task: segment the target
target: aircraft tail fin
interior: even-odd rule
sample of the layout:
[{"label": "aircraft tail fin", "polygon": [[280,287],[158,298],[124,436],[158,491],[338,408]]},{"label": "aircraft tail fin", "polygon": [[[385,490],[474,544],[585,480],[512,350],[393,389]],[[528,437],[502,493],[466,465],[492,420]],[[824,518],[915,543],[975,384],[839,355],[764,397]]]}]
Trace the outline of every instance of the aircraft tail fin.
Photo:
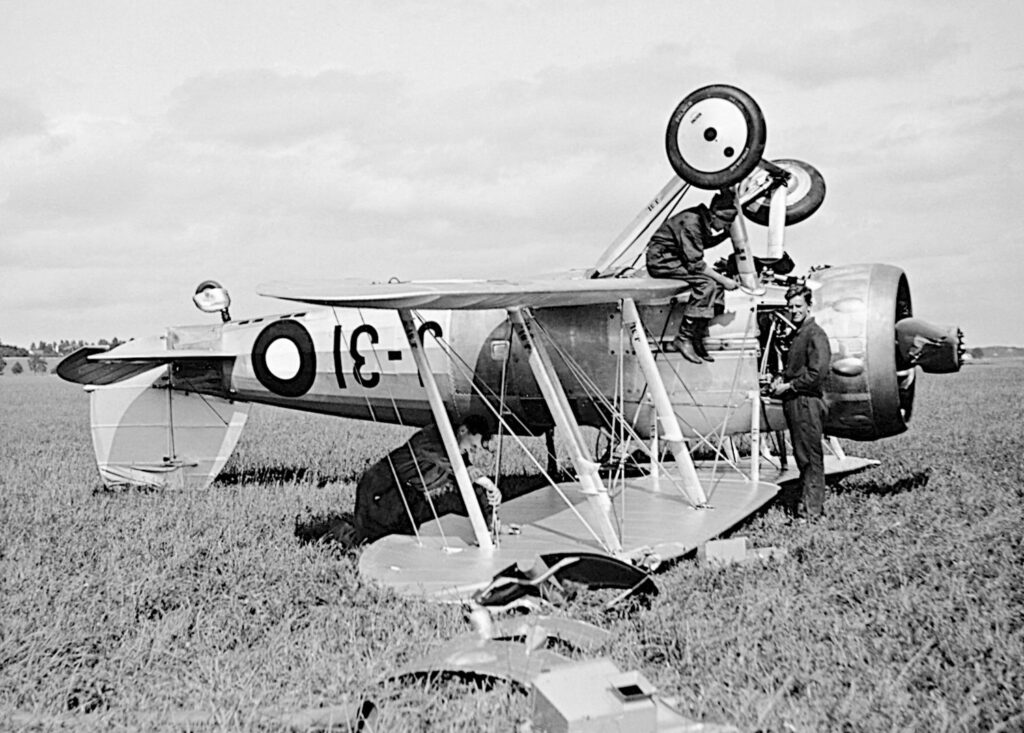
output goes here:
[{"label": "aircraft tail fin", "polygon": [[213,396],[171,389],[167,376],[168,366],[148,363],[143,372],[103,382],[92,381],[89,386],[92,436],[98,467],[104,484],[109,487],[123,485],[158,488],[206,488],[212,483],[229,458],[240,436],[248,415],[248,405]]}]

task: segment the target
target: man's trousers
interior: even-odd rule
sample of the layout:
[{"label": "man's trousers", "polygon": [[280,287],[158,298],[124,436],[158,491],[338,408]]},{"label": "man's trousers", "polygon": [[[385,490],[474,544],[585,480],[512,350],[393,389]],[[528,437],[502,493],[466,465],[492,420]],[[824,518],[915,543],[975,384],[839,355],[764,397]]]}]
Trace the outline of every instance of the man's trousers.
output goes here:
[{"label": "man's trousers", "polygon": [[783,408],[792,443],[794,457],[800,472],[800,482],[804,510],[808,516],[814,517],[822,515],[825,492],[823,437],[823,425],[827,412],[823,399],[815,396],[799,395],[783,402]]}]

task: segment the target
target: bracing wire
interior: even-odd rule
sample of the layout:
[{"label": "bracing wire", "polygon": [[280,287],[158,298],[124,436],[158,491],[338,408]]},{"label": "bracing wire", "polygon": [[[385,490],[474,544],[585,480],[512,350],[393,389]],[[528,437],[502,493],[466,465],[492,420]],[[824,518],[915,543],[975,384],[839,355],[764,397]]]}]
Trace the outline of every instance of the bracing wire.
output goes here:
[{"label": "bracing wire", "polygon": [[[727,404],[720,431],[718,435],[718,441],[721,446],[729,420],[737,406],[731,402]],[[736,385],[738,381],[742,359],[737,359],[729,392],[730,396],[736,395]],[[754,316],[755,311],[751,309],[745,326],[744,333],[750,333],[751,322]],[[737,465],[731,461],[728,461],[733,467],[744,479],[749,481],[749,476],[739,469]],[[716,452],[711,474],[714,476],[717,470],[719,452]],[[717,482],[708,493],[709,502],[717,487]],[[759,457],[753,457],[754,461]]]},{"label": "bracing wire", "polygon": [[[506,352],[502,364],[499,403],[503,413],[506,401],[507,391],[507,374],[509,361],[511,357],[513,332],[510,326],[508,339],[506,343]],[[498,425],[497,442],[494,477],[493,480],[496,487],[500,487],[499,481],[500,481],[502,453],[502,440],[503,424],[499,421]]]},{"label": "bracing wire", "polygon": [[[499,423],[499,425],[504,425],[518,445],[587,531],[606,551],[610,550],[604,540],[591,526],[525,444],[508,423],[501,411],[497,410],[480,387],[474,373],[469,367],[464,360],[444,338],[440,338],[431,332],[436,342],[460,370],[472,388]],[[495,396],[492,389],[487,387],[491,397]],[[517,419],[521,427],[525,428],[521,421]]]},{"label": "bracing wire", "polygon": [[230,421],[224,419],[218,410],[212,405],[204,394],[195,387],[191,380],[180,377],[172,377],[169,371],[169,389],[173,390],[173,386],[175,379],[180,383],[191,389],[192,392],[198,396],[208,408],[220,421],[226,427],[230,426]]},{"label": "bracing wire", "polygon": [[[637,234],[630,243],[609,265],[606,271],[612,271],[612,265],[621,260],[634,249],[636,243],[644,239],[646,234],[673,214],[690,188],[690,184],[685,184],[667,201],[660,214],[652,218]],[[639,260],[644,254],[646,247],[640,247],[628,265],[620,266],[618,272],[635,268]]]},{"label": "bracing wire", "polygon": [[[700,443],[710,449],[715,457],[715,466],[712,472],[712,476],[717,468],[717,461],[719,457],[744,478],[748,478],[737,464],[724,455],[720,438],[715,444],[707,437],[717,432],[717,429],[712,429],[706,436],[696,429],[693,425],[676,411],[676,418],[691,431]],[[666,362],[675,379],[683,388],[705,422],[710,423],[710,419],[698,402],[679,372],[671,362]],[[734,374],[733,383],[730,389],[730,394],[735,394],[735,385],[741,362],[737,360],[737,365]],[[654,358],[663,353],[659,340],[655,342],[657,351]],[[725,425],[731,415],[731,406],[723,424],[723,435]],[[647,337],[651,336],[645,325],[641,324]],[[748,317],[747,330],[749,330],[752,313]],[[639,397],[642,401],[643,394]]]},{"label": "bracing wire", "polygon": [[[562,359],[574,377],[590,398],[606,409],[611,415],[620,415],[611,425],[608,430],[614,430],[615,422],[624,427],[625,421],[608,400],[596,384],[574,358],[564,350],[545,328],[542,323],[537,322],[539,331]],[[635,429],[635,421],[639,414],[639,409],[634,417],[634,425],[629,427],[629,436],[638,442],[651,457],[652,462],[657,461],[659,466],[664,466],[657,456],[653,456]],[[681,485],[677,483],[670,473],[666,472],[666,476],[679,493],[685,497],[686,494]],[[601,412],[606,425],[609,421]]]},{"label": "bracing wire", "polygon": [[[401,499],[418,544],[422,545],[422,541],[414,515],[409,504],[390,453],[386,457],[396,488]],[[389,385],[386,389],[399,425],[404,426],[397,404]],[[372,421],[378,423],[376,414],[369,396],[364,392],[363,397]],[[375,346],[371,345],[372,352],[382,375],[382,383],[384,373],[383,366]],[[421,482],[425,487],[426,483],[413,453],[414,464],[420,477]],[[367,324],[361,309],[357,309],[362,325]],[[341,325],[336,310],[332,308],[332,312],[335,318],[337,325]],[[447,540],[442,529],[442,541],[447,548]],[[428,495],[428,502],[433,513],[433,505]]]},{"label": "bracing wire", "polygon": [[[616,261],[618,261],[633,248],[637,241],[641,240],[646,232],[653,228],[656,223],[660,223],[674,215],[690,186],[685,186],[672,197],[666,204],[661,215],[652,219],[637,235]],[[717,445],[711,443],[706,436],[697,431],[677,413],[677,417],[695,433],[701,443],[710,448],[715,456],[716,468],[719,455],[740,474],[744,475],[737,465],[722,454],[722,439],[718,438]],[[676,379],[683,387],[705,421],[709,422],[707,417],[684,381],[680,376],[675,368],[670,365]],[[620,272],[635,268],[645,252],[645,248],[639,248],[635,256],[628,266],[619,269]],[[662,353],[660,340],[655,342],[657,346],[657,352]],[[645,334],[647,331],[646,326],[644,326]],[[727,413],[726,421],[728,419],[729,413]],[[666,328],[668,322],[666,319]]]}]

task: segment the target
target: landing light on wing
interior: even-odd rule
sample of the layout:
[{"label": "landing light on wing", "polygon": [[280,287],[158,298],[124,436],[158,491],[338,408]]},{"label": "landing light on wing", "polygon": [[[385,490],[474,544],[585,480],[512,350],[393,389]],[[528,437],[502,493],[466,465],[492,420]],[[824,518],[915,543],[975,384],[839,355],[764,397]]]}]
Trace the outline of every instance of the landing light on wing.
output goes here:
[{"label": "landing light on wing", "polygon": [[227,290],[217,282],[212,280],[207,280],[200,283],[197,287],[193,298],[193,302],[199,310],[208,313],[220,312],[223,322],[230,321],[229,309],[230,303],[230,296]]}]

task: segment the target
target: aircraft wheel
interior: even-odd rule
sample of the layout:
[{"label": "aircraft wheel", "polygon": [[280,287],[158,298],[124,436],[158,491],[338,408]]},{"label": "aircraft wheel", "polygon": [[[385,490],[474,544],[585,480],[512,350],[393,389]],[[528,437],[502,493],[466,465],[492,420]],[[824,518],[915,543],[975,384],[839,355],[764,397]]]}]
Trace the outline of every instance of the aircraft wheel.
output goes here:
[{"label": "aircraft wheel", "polygon": [[[817,169],[802,161],[790,159],[770,161],[790,174],[786,196],[786,215],[785,222],[787,226],[803,221],[815,213],[823,203],[826,191],[826,187],[823,177]],[[769,197],[765,195],[748,202],[742,206],[744,215],[756,224],[768,227],[769,219]],[[739,198],[743,197],[745,193],[763,184],[770,175],[765,169],[758,168],[743,180],[739,187]]]},{"label": "aircraft wheel", "polygon": [[766,140],[766,125],[762,112],[752,97],[738,88],[726,85],[709,85],[689,94],[677,106],[670,119],[666,133],[666,148],[670,163],[680,178],[694,186],[705,189],[723,188],[739,182],[754,170],[761,158]]}]

